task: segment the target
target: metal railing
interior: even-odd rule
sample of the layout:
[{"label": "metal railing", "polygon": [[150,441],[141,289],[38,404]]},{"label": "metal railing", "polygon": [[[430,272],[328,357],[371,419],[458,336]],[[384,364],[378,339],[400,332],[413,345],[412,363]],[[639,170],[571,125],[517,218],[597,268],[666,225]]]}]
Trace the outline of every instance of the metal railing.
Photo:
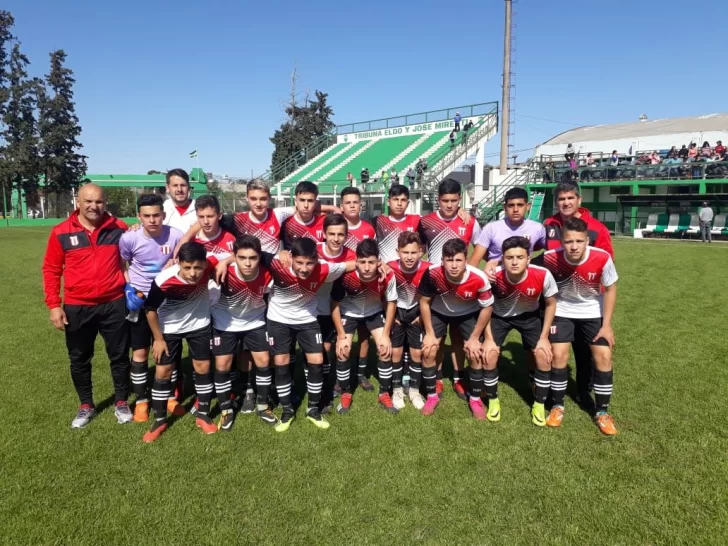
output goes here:
[{"label": "metal railing", "polygon": [[523,168],[513,172],[503,180],[503,182],[493,187],[493,191],[489,192],[477,205],[477,214],[480,221],[486,223],[497,218],[498,214],[502,208],[504,198],[507,191],[514,187],[525,186],[532,177],[533,171],[532,159]]},{"label": "metal railing", "polygon": [[671,180],[728,178],[728,161],[703,161],[685,162],[668,160],[659,164],[647,164],[643,165],[623,164],[618,165],[602,164],[596,164],[592,166],[580,166],[575,169],[561,166],[549,167],[539,163],[534,164],[532,183],[545,182],[558,182],[565,179],[569,179],[583,182],[596,181],[638,180]]},{"label": "metal railing", "polygon": [[444,109],[375,120],[340,125],[336,127],[337,134],[346,134],[372,130],[377,130],[424,123],[443,121],[451,121],[458,111],[463,119],[471,117],[475,117],[490,114],[494,111],[497,113],[498,106],[498,102],[487,102]]}]

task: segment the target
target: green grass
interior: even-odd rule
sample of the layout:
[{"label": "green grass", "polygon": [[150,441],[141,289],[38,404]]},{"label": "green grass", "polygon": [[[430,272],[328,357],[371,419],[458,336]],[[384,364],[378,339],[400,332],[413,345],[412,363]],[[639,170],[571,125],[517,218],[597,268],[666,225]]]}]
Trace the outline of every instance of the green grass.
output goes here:
[{"label": "green grass", "polygon": [[[728,246],[628,241],[616,241],[617,265],[621,277],[616,319],[615,390],[612,409],[621,434],[613,440],[601,436],[586,414],[569,398],[562,430],[541,430],[530,425],[523,368],[509,359],[522,354],[514,338],[509,341],[501,369],[502,422],[496,424],[475,422],[450,390],[434,418],[424,419],[410,407],[395,417],[378,410],[374,394],[356,393],[351,415],[332,417],[330,431],[319,431],[299,416],[288,434],[277,434],[250,416],[240,416],[232,433],[203,437],[188,415],[175,423],[155,445],[142,444],[143,425],[118,425],[108,408],[85,430],[69,429],[78,402],[71,384],[63,336],[51,328],[42,299],[40,267],[48,230],[0,229],[0,247],[3,300],[0,306],[2,366],[0,465],[0,544],[310,544],[725,544],[728,540],[728,449],[726,411],[728,380],[725,333],[728,329],[725,292]],[[112,394],[107,360],[99,344],[94,374],[97,404]]]}]

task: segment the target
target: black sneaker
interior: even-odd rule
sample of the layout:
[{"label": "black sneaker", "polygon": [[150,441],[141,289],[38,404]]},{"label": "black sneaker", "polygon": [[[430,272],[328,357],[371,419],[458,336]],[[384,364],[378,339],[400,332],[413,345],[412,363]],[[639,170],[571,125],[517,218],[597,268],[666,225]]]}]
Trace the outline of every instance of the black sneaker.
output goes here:
[{"label": "black sneaker", "polygon": [[374,387],[370,382],[366,376],[358,376],[358,383],[360,388],[367,392],[372,392],[374,391]]},{"label": "black sneaker", "polygon": [[335,399],[341,396],[342,391],[338,381],[334,383],[333,391],[333,395],[334,399]]},{"label": "black sneaker", "polygon": [[271,426],[277,426],[280,422],[277,417],[270,408],[266,408],[257,412],[258,417],[265,423]]},{"label": "black sneaker", "polygon": [[306,417],[311,422],[318,428],[326,430],[330,427],[330,423],[323,417],[321,413],[317,407],[310,407],[308,409]]},{"label": "black sneaker", "polygon": [[289,429],[291,424],[295,418],[295,414],[294,410],[292,406],[284,406],[280,421],[275,425],[275,430],[278,432],[284,432]]},{"label": "black sneaker", "polygon": [[256,408],[256,400],[254,392],[248,391],[245,395],[240,411],[241,413],[246,414],[250,414],[254,412]]},{"label": "black sneaker", "polygon": [[231,431],[234,421],[234,412],[231,410],[224,410],[221,414],[218,425],[218,430],[227,432]]},{"label": "black sneaker", "polygon": [[334,401],[333,397],[331,397],[326,401],[328,402],[323,403],[321,408],[320,410],[321,414],[326,415],[331,414],[334,410]]}]

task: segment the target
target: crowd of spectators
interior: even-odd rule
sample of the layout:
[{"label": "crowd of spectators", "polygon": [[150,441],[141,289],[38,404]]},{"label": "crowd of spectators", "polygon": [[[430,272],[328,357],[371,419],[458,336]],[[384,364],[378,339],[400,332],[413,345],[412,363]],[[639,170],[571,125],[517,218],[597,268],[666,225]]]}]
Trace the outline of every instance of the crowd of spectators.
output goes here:
[{"label": "crowd of spectators", "polygon": [[550,158],[541,164],[543,182],[566,180],[578,180],[587,181],[595,179],[614,180],[618,178],[630,178],[646,171],[645,166],[654,166],[658,171],[650,174],[659,178],[714,178],[728,176],[728,149],[719,139],[714,147],[706,140],[700,148],[694,141],[687,146],[683,144],[679,151],[675,145],[669,150],[652,150],[626,155],[619,154],[614,149],[609,157],[599,154],[600,158],[595,158],[592,152],[578,154],[571,143],[567,146],[563,162],[557,162]]}]

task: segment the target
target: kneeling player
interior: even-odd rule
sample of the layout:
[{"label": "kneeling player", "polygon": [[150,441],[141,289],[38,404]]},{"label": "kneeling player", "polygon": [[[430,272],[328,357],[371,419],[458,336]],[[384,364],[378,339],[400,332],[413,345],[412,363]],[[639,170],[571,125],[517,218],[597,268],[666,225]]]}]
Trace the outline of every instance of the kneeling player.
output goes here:
[{"label": "kneeling player", "polygon": [[278,425],[278,419],[269,408],[268,400],[272,377],[265,316],[266,312],[265,294],[269,291],[272,279],[269,269],[261,264],[262,253],[260,240],[250,235],[244,235],[236,240],[233,247],[235,263],[230,265],[226,276],[220,287],[220,300],[212,307],[213,331],[212,351],[215,357],[215,385],[221,416],[218,428],[224,431],[231,431],[234,415],[230,394],[232,389],[231,374],[233,358],[239,343],[241,351],[250,351],[256,370],[258,416],[269,425]]},{"label": "kneeling player", "polygon": [[[558,290],[553,276],[547,269],[529,264],[530,242],[525,237],[515,236],[505,240],[502,245],[502,266],[495,270],[492,288],[494,298],[493,315],[486,331],[486,340],[482,347],[485,359],[484,383],[488,406],[487,418],[491,421],[499,421],[501,417],[498,396],[498,360],[501,348],[509,332],[514,329],[521,335],[524,350],[532,351],[536,361],[534,401],[531,413],[533,424],[543,427],[546,423],[544,405],[550,389],[551,347],[548,339],[556,308],[556,294]],[[539,300],[542,294],[545,300],[545,309],[543,322],[540,317]]]},{"label": "kneeling player", "polygon": [[210,371],[210,347],[211,327],[208,282],[214,273],[218,260],[213,256],[207,257],[204,245],[194,242],[182,244],[178,254],[179,264],[166,269],[155,278],[145,304],[147,318],[154,340],[152,350],[156,364],[154,382],[152,388],[152,406],[155,416],[151,429],[143,436],[143,441],[148,443],[157,440],[167,427],[167,402],[172,392],[171,375],[174,362],[181,357],[183,340],[187,341],[195,373],[195,387],[197,398],[196,424],[206,434],[213,434],[218,429],[209,417],[213,386]]},{"label": "kneeling player", "polygon": [[[421,260],[422,250],[421,240],[418,233],[410,232],[402,232],[398,238],[398,249],[399,259],[387,262],[395,277],[398,295],[397,302],[397,311],[391,337],[392,347],[393,375],[396,376],[403,366],[402,362],[405,343],[409,346],[410,359],[409,368],[410,381],[409,388],[409,397],[414,407],[419,411],[424,407],[425,401],[420,391],[423,330],[421,321],[417,291],[423,277],[431,265],[429,262]],[[400,386],[393,389],[393,406],[400,410],[405,406],[404,391]]]},{"label": "kneeling player", "polygon": [[618,276],[610,255],[605,251],[589,246],[587,222],[579,218],[572,218],[564,222],[562,233],[562,247],[544,253],[544,265],[553,275],[558,285],[557,304],[554,322],[550,332],[553,356],[551,375],[551,394],[554,405],[546,422],[547,426],[560,427],[565,413],[563,403],[568,377],[567,363],[571,343],[581,341],[589,344],[595,367],[593,378],[596,407],[595,421],[601,432],[607,435],[616,435],[617,431],[612,417],[607,413],[612,391],[613,375],[612,349],[615,339],[611,324],[616,302]]},{"label": "kneeling player", "polygon": [[352,400],[349,359],[354,332],[364,325],[374,340],[378,351],[379,405],[391,413],[397,413],[398,409],[394,407],[390,393],[392,385],[397,389],[401,389],[402,375],[402,367],[400,363],[396,376],[393,372],[391,356],[392,350],[390,335],[396,311],[397,289],[393,273],[388,273],[382,281],[379,275],[379,247],[375,240],[366,239],[358,244],[356,252],[356,270],[343,276],[340,280],[336,281],[332,289],[332,319],[337,332],[337,377],[342,391],[340,403],[337,409],[339,413],[348,413]]},{"label": "kneeling player", "polygon": [[308,400],[307,419],[319,428],[328,429],[330,425],[322,415],[319,405],[324,382],[322,336],[319,324],[316,319],[316,293],[324,283],[334,281],[347,271],[353,271],[355,262],[339,263],[319,263],[316,242],[308,237],[293,240],[290,250],[291,267],[284,266],[278,259],[269,263],[273,281],[267,314],[267,329],[275,366],[275,383],[280,403],[283,409],[280,421],[274,429],[279,432],[287,431],[296,415],[291,402],[292,379],[289,366],[292,338],[294,334],[304,353],[308,368],[307,384]]},{"label": "kneeling player", "polygon": [[483,272],[467,264],[467,244],[459,239],[450,239],[442,246],[442,265],[433,267],[424,274],[419,287],[420,299],[420,315],[425,333],[423,341],[423,379],[427,393],[427,399],[422,411],[422,415],[432,415],[439,402],[436,386],[437,357],[439,347],[447,332],[457,325],[465,341],[464,350],[470,362],[470,381],[469,406],[475,418],[481,420],[486,418],[482,401],[483,381],[482,335],[490,319],[493,301],[489,281]]}]

